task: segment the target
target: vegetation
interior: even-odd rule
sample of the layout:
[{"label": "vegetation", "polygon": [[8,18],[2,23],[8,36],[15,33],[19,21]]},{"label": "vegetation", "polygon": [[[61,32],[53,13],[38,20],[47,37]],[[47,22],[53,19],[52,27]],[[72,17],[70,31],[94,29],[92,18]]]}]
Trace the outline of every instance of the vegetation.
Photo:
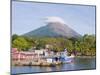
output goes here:
[{"label": "vegetation", "polygon": [[50,45],[50,50],[58,51],[62,51],[66,48],[67,48],[69,53],[71,53],[75,51],[77,52],[77,55],[95,55],[96,53],[96,42],[95,35],[87,35],[87,34],[81,37],[76,39],[77,38],[67,38],[53,37],[55,38],[51,37],[53,38],[49,37],[40,37],[42,38],[30,37],[19,36],[15,34],[12,36],[12,47],[15,47],[19,49],[17,50],[23,50],[21,51],[25,50],[23,51],[27,50],[27,52],[30,48],[34,48],[39,50],[46,47],[46,45]]},{"label": "vegetation", "polygon": [[[22,37],[18,37],[12,41],[12,47],[18,48],[18,50],[25,50],[29,48],[28,42]],[[15,38],[15,37],[14,36],[14,38]],[[13,38],[12,37],[12,39],[13,39]]]}]

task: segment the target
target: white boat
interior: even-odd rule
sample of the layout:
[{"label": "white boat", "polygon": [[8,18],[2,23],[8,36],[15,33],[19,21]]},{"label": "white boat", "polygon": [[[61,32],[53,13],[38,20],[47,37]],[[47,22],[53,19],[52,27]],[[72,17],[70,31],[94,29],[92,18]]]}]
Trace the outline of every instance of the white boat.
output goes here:
[{"label": "white boat", "polygon": [[66,58],[64,62],[68,63],[72,63],[74,59],[75,56],[70,56]]},{"label": "white boat", "polygon": [[61,57],[62,64],[63,63],[72,63],[74,59],[75,56],[73,55],[69,56],[65,56]]}]

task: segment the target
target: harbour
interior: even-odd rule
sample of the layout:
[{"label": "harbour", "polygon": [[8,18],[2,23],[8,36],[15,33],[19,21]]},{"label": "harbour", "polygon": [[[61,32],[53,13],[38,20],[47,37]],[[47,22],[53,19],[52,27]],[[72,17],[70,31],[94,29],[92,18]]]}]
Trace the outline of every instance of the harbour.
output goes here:
[{"label": "harbour", "polygon": [[12,66],[11,73],[14,74],[18,74],[23,73],[21,74],[26,73],[36,73],[41,72],[39,73],[48,72],[54,72],[58,71],[56,72],[61,71],[70,71],[79,70],[83,70],[96,69],[96,61],[95,57],[87,58],[83,57],[85,58],[79,57],[81,58],[74,58],[73,62],[71,63],[62,64],[54,66]]}]

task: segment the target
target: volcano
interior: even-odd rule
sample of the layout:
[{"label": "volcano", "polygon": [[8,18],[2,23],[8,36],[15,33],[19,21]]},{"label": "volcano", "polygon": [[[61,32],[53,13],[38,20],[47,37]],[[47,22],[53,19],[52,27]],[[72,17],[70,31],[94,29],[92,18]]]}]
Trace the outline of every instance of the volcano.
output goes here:
[{"label": "volcano", "polygon": [[[24,34],[24,36],[33,37],[62,37],[73,38],[77,38],[81,36],[81,35],[67,25],[66,24],[56,20],[54,21],[53,19],[53,23],[50,19],[50,22],[47,23],[47,25],[41,27],[37,29],[36,29]],[[48,21],[49,21],[49,20],[48,19]]]}]

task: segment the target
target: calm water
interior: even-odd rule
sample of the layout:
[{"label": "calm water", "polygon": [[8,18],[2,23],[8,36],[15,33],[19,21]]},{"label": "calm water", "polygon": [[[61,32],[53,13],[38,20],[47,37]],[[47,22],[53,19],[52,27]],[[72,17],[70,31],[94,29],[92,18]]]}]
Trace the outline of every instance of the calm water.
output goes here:
[{"label": "calm water", "polygon": [[12,74],[21,73],[31,73],[44,72],[58,71],[66,71],[79,70],[83,70],[87,69],[85,70],[91,69],[95,69],[96,67],[95,58],[75,58],[73,63],[60,65],[59,66],[51,67],[44,67],[34,66],[30,67],[26,66],[22,67],[23,66],[12,67],[12,73],[11,71]]}]

